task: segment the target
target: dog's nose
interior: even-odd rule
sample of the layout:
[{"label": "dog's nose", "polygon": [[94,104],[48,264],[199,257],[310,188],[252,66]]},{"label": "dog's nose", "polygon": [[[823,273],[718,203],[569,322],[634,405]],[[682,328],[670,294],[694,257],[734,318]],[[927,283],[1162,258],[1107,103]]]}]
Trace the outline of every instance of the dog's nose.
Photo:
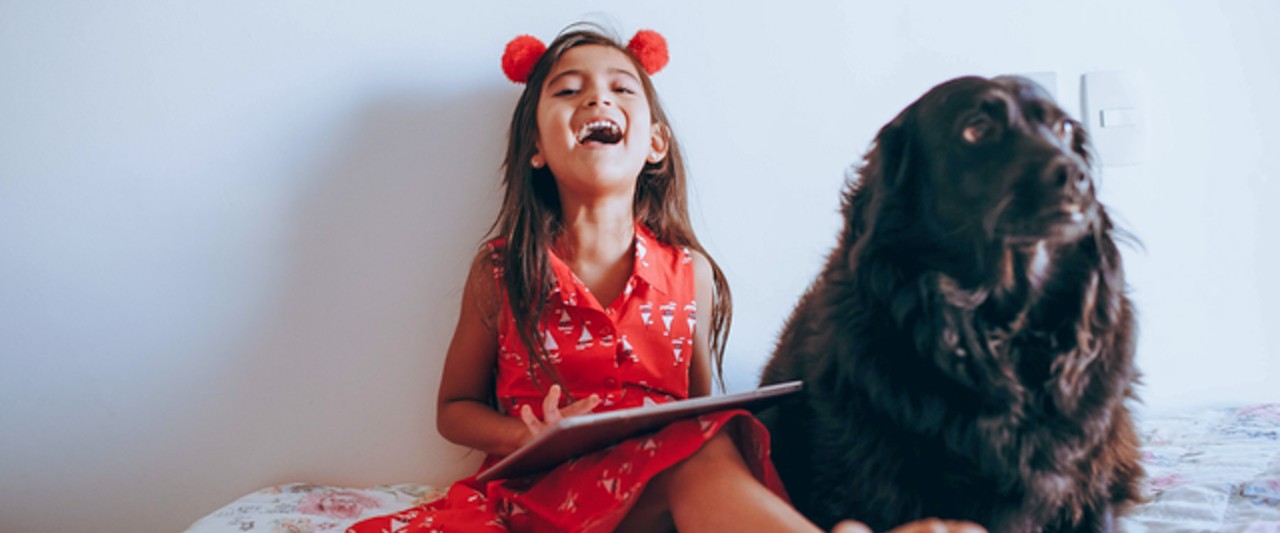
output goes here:
[{"label": "dog's nose", "polygon": [[1089,176],[1077,163],[1066,157],[1057,157],[1046,167],[1045,178],[1046,183],[1062,188],[1084,189]]}]

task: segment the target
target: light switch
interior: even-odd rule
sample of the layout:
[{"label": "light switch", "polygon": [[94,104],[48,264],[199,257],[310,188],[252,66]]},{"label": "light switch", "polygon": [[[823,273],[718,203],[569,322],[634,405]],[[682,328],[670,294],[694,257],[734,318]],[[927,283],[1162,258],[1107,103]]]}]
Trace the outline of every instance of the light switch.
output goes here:
[{"label": "light switch", "polygon": [[1082,106],[1085,123],[1100,161],[1105,166],[1118,166],[1145,163],[1149,157],[1145,111],[1144,84],[1143,79],[1138,73],[1126,71],[1111,71],[1084,74],[1082,86]]},{"label": "light switch", "polygon": [[1129,108],[1123,109],[1105,109],[1101,110],[1101,117],[1100,126],[1104,128],[1127,127],[1136,126],[1138,119],[1138,115],[1135,109]]}]

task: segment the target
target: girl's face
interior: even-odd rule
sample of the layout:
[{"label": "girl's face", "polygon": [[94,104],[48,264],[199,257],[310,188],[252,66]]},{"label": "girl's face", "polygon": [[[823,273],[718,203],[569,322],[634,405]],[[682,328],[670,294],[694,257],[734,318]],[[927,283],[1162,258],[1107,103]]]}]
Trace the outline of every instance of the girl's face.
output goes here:
[{"label": "girl's face", "polygon": [[666,154],[666,138],[661,129],[652,124],[650,106],[637,70],[627,55],[618,49],[601,45],[582,45],[570,49],[559,58],[546,77],[537,110],[537,158],[541,158],[553,173],[561,193],[598,195],[611,192],[629,194],[634,192],[635,182],[646,161],[659,162]]}]

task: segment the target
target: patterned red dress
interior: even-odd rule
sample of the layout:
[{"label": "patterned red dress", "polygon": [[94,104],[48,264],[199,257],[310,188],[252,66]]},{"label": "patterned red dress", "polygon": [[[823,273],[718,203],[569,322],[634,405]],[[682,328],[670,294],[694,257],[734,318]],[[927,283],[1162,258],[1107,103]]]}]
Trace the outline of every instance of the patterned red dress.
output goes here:
[{"label": "patterned red dress", "polygon": [[[488,531],[610,531],[620,523],[652,477],[693,454],[722,429],[729,429],[752,472],[771,490],[785,498],[785,492],[768,456],[769,438],[766,429],[747,412],[736,409],[674,423],[653,434],[638,437],[564,463],[551,471],[524,477],[480,483],[472,477],[453,484],[443,499],[390,515],[368,519],[351,526],[349,533]],[[553,255],[550,259],[555,281],[552,298],[543,318],[544,342],[566,389],[579,399],[597,393],[603,401],[598,411],[641,406],[646,398],[659,403],[687,398],[696,312],[694,276],[689,250],[661,244],[643,224],[636,224],[635,268],[621,295],[607,307],[602,306],[565,263]],[[529,377],[527,356],[506,305],[498,323],[499,351],[496,389],[500,410],[516,417],[522,405],[530,405],[540,417],[543,392]],[[503,252],[500,243],[489,243],[495,258]],[[489,456],[484,468],[501,458]],[[495,279],[502,273],[495,266]]]}]

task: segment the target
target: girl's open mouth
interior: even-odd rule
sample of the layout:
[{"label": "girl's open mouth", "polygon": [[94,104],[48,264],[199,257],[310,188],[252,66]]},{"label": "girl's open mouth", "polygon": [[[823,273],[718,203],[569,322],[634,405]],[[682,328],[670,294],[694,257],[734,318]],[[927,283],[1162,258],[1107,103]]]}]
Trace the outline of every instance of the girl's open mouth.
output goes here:
[{"label": "girl's open mouth", "polygon": [[598,142],[604,144],[615,144],[621,141],[623,136],[621,128],[615,123],[606,119],[602,119],[589,122],[580,127],[576,136],[579,143],[584,143],[592,141]]}]

